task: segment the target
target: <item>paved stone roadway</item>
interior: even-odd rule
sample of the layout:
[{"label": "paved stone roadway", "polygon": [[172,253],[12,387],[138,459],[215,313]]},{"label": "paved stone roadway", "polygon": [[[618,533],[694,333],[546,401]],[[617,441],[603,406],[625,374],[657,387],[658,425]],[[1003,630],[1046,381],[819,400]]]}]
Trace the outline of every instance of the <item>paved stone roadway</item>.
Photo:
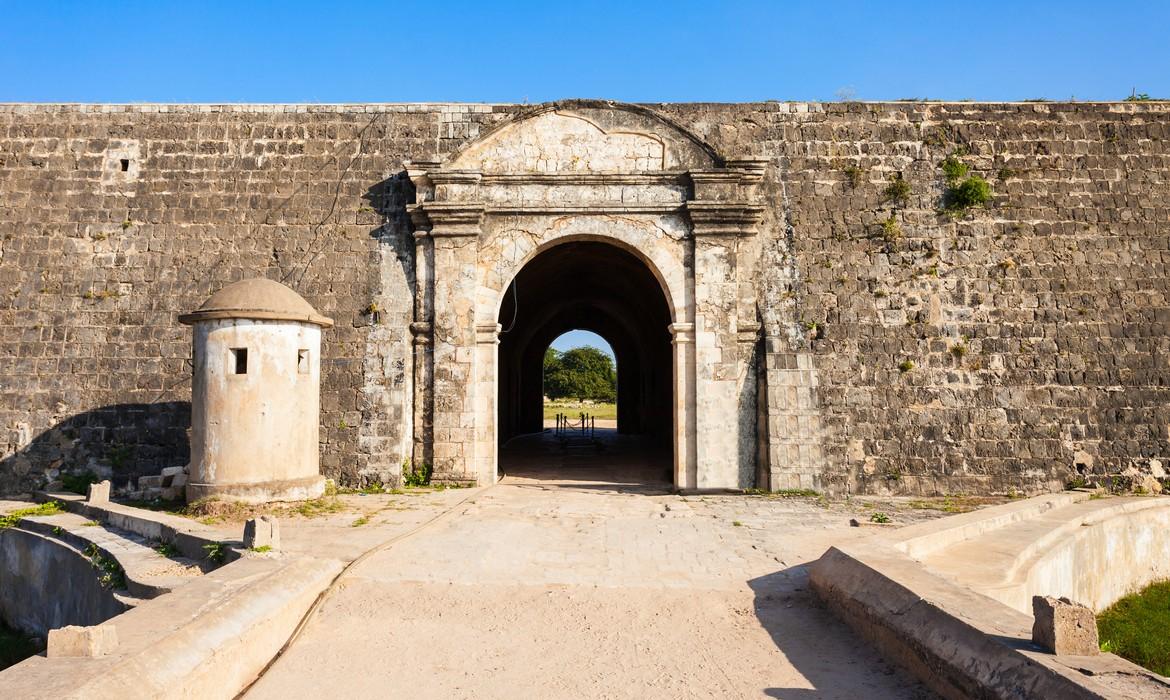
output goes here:
[{"label": "paved stone roadway", "polygon": [[655,487],[614,484],[660,473],[653,453],[628,450],[624,459],[606,455],[607,470],[585,469],[599,461],[553,451],[546,438],[511,456],[514,467],[500,485],[474,494],[458,513],[354,567],[293,646],[248,695],[254,698],[320,697],[635,698],[715,697],[838,698],[928,697],[926,692],[884,663],[810,598],[802,564],[820,555],[831,541],[866,533],[847,526],[848,512],[806,501],[727,496],[679,497]]}]

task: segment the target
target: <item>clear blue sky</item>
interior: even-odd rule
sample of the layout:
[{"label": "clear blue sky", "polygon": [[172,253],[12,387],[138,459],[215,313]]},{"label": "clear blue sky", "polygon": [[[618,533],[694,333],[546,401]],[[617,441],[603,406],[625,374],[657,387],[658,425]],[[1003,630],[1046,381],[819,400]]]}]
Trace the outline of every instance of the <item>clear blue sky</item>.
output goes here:
[{"label": "clear blue sky", "polygon": [[578,347],[591,346],[602,351],[614,358],[611,346],[603,337],[592,332],[578,329],[563,334],[553,341],[550,347],[559,351],[563,351]]},{"label": "clear blue sky", "polygon": [[290,0],[279,2],[0,1],[0,101],[337,102],[453,101],[536,102],[569,97],[600,97],[626,101],[834,100],[843,95],[864,100],[911,98],[1001,100],[1036,98],[1121,99],[1133,90],[1170,98],[1170,2],[985,0],[914,2],[672,0],[668,2],[517,2]]}]

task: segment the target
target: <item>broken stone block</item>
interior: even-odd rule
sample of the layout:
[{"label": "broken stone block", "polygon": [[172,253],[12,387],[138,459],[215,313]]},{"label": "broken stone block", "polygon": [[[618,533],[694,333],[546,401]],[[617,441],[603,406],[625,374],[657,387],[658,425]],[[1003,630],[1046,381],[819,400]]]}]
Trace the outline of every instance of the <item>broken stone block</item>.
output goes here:
[{"label": "broken stone block", "polygon": [[1139,493],[1144,493],[1156,495],[1162,493],[1162,486],[1158,479],[1148,474],[1143,476],[1135,482],[1135,491]]},{"label": "broken stone block", "polygon": [[1034,616],[1032,635],[1032,641],[1044,649],[1058,655],[1068,655],[1085,656],[1099,654],[1099,642],[1095,614],[1091,609],[1063,597],[1058,599],[1048,596],[1034,596],[1032,600]]},{"label": "broken stone block", "polygon": [[110,499],[111,483],[108,479],[100,482],[89,485],[86,500],[87,503],[95,504],[108,503]]},{"label": "broken stone block", "polygon": [[1091,470],[1094,464],[1094,460],[1093,456],[1082,450],[1076,450],[1073,455],[1074,466],[1082,473],[1085,473]]},{"label": "broken stone block", "polygon": [[145,476],[139,477],[138,486],[140,490],[147,490],[151,488],[159,488],[163,486],[163,478],[160,474],[153,476]]},{"label": "broken stone block", "polygon": [[279,527],[278,521],[274,516],[264,515],[248,520],[245,524],[243,541],[245,548],[269,547],[273,550],[278,550],[280,546]]},{"label": "broken stone block", "polygon": [[176,483],[178,479],[183,478],[185,484],[185,476],[184,467],[168,467],[161,470],[159,476],[161,480],[161,486],[165,488],[175,486],[180,486],[184,484]]},{"label": "broken stone block", "polygon": [[69,626],[50,630],[48,634],[46,657],[50,658],[61,657],[97,657],[111,654],[117,649],[118,641],[115,626],[110,624],[89,627]]}]

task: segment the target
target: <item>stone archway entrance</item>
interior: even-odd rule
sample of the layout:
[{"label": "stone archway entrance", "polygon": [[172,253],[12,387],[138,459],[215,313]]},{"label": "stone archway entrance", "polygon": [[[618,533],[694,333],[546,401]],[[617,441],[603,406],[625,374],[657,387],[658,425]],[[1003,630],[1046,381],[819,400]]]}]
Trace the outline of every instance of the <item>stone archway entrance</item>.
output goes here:
[{"label": "stone archway entrance", "polygon": [[[616,463],[624,457],[614,452],[635,450],[654,455],[653,461],[661,466],[651,478],[672,480],[669,473],[673,408],[670,310],[660,285],[644,262],[635,255],[607,242],[585,240],[564,242],[544,251],[527,263],[512,282],[500,312],[501,331],[498,358],[498,436],[501,447],[514,437],[541,432],[544,428],[543,393],[543,357],[550,343],[564,332],[577,328],[590,330],[605,338],[612,348],[618,368],[617,433],[628,437],[618,440],[604,425],[596,445],[606,449],[601,453],[589,448],[575,453],[577,466],[596,467],[599,461]],[[526,439],[512,445],[513,456],[526,444],[532,448],[548,441]],[[501,467],[516,467],[501,458]]]},{"label": "stone archway entrance", "polygon": [[[510,346],[500,349],[500,316],[510,284],[532,260],[563,256],[567,266],[609,247],[640,263],[656,283],[666,309],[642,320],[651,326],[636,333],[670,334],[669,375],[658,353],[647,383],[669,377],[668,440],[673,452],[673,485],[682,489],[733,488],[753,485],[756,456],[756,356],[759,334],[753,282],[755,261],[739,254],[742,240],[753,235],[763,209],[755,200],[765,164],[757,160],[724,160],[692,135],[643,108],[595,101],[543,106],[491,131],[445,162],[414,162],[407,169],[416,189],[416,202],[410,209],[416,240],[415,404],[415,461],[433,464],[435,479],[484,484],[497,480],[499,435],[517,430],[526,418],[510,406],[499,406],[499,380],[509,372]],[[654,420],[648,412],[638,412],[637,421]],[[599,310],[604,295],[594,294]]]},{"label": "stone archway entrance", "polygon": [[670,447],[673,402],[670,309],[656,278],[639,258],[615,245],[598,241],[571,241],[551,247],[526,264],[513,281],[500,312],[501,333],[498,359],[499,413],[499,438],[501,443],[517,435],[542,431],[542,364],[545,348],[562,333],[575,328],[592,330],[611,344],[619,371],[617,430],[624,434],[645,435]]}]

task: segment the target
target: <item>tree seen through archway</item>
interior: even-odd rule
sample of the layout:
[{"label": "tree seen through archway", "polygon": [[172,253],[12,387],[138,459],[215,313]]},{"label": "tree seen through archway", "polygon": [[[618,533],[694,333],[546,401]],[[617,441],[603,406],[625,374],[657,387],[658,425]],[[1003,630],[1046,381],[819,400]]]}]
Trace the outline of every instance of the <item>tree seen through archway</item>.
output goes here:
[{"label": "tree seen through archway", "polygon": [[544,395],[552,400],[562,399],[585,400],[610,403],[617,402],[617,376],[613,358],[598,348],[586,346],[560,351],[550,346],[545,353],[543,364],[543,377]]}]

